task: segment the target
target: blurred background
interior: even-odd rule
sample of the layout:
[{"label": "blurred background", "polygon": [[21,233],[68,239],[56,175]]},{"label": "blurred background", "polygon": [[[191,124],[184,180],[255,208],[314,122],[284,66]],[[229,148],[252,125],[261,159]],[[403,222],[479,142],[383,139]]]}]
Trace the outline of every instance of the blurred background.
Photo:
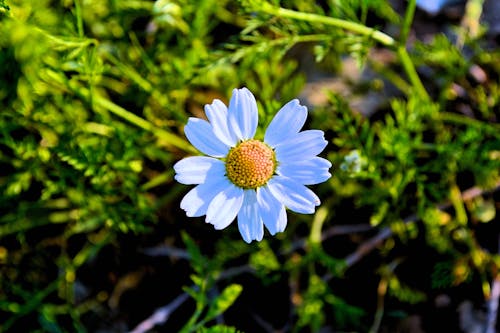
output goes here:
[{"label": "blurred background", "polygon": [[[494,0],[444,1],[360,0],[299,1],[295,0],[156,0],[0,0],[0,332],[496,332],[500,282],[499,269],[500,147],[500,2]],[[189,117],[204,117],[203,106],[217,98],[227,103],[233,88],[248,87],[258,99],[260,135],[279,108],[295,97],[310,109],[306,128],[323,129],[329,143],[322,155],[333,163],[331,180],[311,187],[323,201],[313,216],[288,212],[288,228],[274,237],[266,233],[262,242],[244,243],[235,224],[218,232],[202,218],[187,218],[178,204],[190,187],[174,182],[172,164],[187,156],[199,154],[186,140],[182,129]]]}]

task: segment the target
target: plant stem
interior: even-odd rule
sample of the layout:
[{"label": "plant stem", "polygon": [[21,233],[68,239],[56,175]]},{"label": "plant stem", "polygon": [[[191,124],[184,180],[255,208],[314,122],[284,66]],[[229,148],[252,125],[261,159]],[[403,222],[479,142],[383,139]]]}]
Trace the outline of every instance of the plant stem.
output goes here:
[{"label": "plant stem", "polygon": [[265,13],[275,16],[294,19],[316,23],[320,23],[343,29],[362,35],[367,36],[385,46],[396,50],[396,52],[401,62],[408,79],[414,88],[416,92],[423,100],[430,100],[429,96],[422,83],[419,77],[411,59],[406,49],[405,44],[415,12],[416,0],[410,0],[408,6],[405,16],[401,33],[401,42],[397,42],[390,36],[380,31],[358,23],[336,18],[316,14],[300,12],[292,10],[274,6],[266,2],[259,2],[258,10]]},{"label": "plant stem", "polygon": [[92,101],[93,105],[101,107],[136,126],[152,133],[160,139],[165,141],[168,145],[174,146],[183,150],[189,153],[197,154],[197,152],[187,141],[172,133],[166,131],[153,125],[153,124],[103,97],[96,94],[91,94],[91,92],[85,88],[80,86],[75,87],[74,85],[70,85],[73,91],[82,98],[88,101]]},{"label": "plant stem", "polygon": [[385,297],[387,292],[388,286],[388,278],[384,276],[382,276],[377,289],[377,307],[374,319],[374,321],[371,328],[370,327],[369,333],[377,333],[379,330],[383,317],[384,313],[384,309]]},{"label": "plant stem", "polygon": [[418,95],[424,100],[430,100],[430,98],[422,83],[420,79],[413,63],[404,45],[399,45],[396,50],[398,56],[400,60],[404,70],[411,84],[415,90]]},{"label": "plant stem", "polygon": [[500,125],[493,122],[486,122],[482,121],[459,114],[448,112],[440,112],[439,117],[442,121],[460,125],[464,125],[477,128],[485,133],[487,133],[496,137],[500,137],[499,132],[500,134]]},{"label": "plant stem", "polygon": [[75,7],[75,14],[77,21],[77,27],[78,35],[81,39],[82,38],[84,37],[83,24],[82,13],[81,9],[81,5],[80,0],[76,0],[74,1]]},{"label": "plant stem", "polygon": [[310,235],[309,240],[312,244],[317,245],[321,244],[322,227],[327,217],[328,212],[326,208],[322,207],[318,209],[318,210],[314,216],[313,222]]},{"label": "plant stem", "polygon": [[93,96],[93,102],[125,120],[137,126],[154,134],[159,138],[165,140],[168,144],[176,147],[188,152],[192,153],[196,153],[186,141],[179,137],[174,134],[168,132],[155,126],[148,121],[136,115],[116,104],[100,96]]},{"label": "plant stem", "polygon": [[411,25],[412,24],[415,11],[416,7],[416,0],[409,0],[407,6],[400,34],[399,43],[405,45],[408,37]]},{"label": "plant stem", "polygon": [[341,19],[309,13],[305,13],[274,6],[267,3],[263,3],[259,10],[265,13],[276,16],[318,23],[321,23],[351,31],[358,34],[368,36],[374,40],[386,46],[395,46],[395,40],[390,36],[380,31],[361,24]]},{"label": "plant stem", "polygon": [[417,94],[419,94],[422,99],[428,100],[430,99],[427,92],[424,87],[420,79],[408,53],[406,49],[406,44],[408,37],[411,25],[412,24],[416,7],[416,0],[409,0],[401,29],[399,41],[396,51],[410,82],[413,86]]}]

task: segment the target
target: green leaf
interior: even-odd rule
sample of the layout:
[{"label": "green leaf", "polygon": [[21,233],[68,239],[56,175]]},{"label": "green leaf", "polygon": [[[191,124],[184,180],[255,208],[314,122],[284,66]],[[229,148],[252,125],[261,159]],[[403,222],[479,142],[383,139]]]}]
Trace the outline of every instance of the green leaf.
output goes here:
[{"label": "green leaf", "polygon": [[209,328],[202,328],[198,331],[201,333],[237,333],[242,331],[238,331],[236,328],[228,326],[222,325],[216,325]]},{"label": "green leaf", "polygon": [[190,256],[191,261],[191,265],[195,271],[199,274],[203,272],[206,266],[207,260],[202,254],[199,248],[191,237],[186,233],[182,231],[182,238],[186,246],[186,248]]},{"label": "green leaf", "polygon": [[380,224],[383,221],[387,214],[390,207],[388,202],[384,201],[385,202],[381,202],[374,213],[370,218],[370,223],[372,226],[376,226]]},{"label": "green leaf", "polygon": [[242,291],[243,287],[238,284],[231,284],[223,290],[223,291],[214,301],[210,307],[207,314],[205,320],[208,321],[212,319],[225,312],[235,301]]},{"label": "green leaf", "polygon": [[10,7],[6,4],[4,0],[0,0],[0,14],[4,14],[10,11]]},{"label": "green leaf", "polygon": [[279,269],[280,265],[273,251],[269,246],[267,241],[263,241],[259,243],[259,251],[252,253],[249,260],[251,265],[255,270],[257,272],[261,273],[266,274]]}]

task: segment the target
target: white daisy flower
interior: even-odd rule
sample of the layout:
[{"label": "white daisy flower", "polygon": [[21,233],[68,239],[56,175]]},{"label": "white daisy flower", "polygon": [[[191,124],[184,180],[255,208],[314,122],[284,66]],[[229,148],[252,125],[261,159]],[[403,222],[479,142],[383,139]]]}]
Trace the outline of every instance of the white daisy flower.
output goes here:
[{"label": "white daisy flower", "polygon": [[204,106],[208,121],[190,117],[184,130],[186,136],[193,146],[208,156],[198,156],[188,157],[174,164],[175,179],[182,184],[197,185],[184,196],[180,205],[189,217],[196,217],[206,215],[206,221],[219,230],[227,227],[237,218],[239,230],[244,240],[249,243],[253,240],[262,241],[265,226],[271,235],[284,231],[287,223],[286,208],[298,213],[312,214],[321,201],[315,193],[305,186],[323,182],[331,177],[329,170],[331,163],[327,160],[317,156],[327,145],[323,131],[319,130],[310,130],[300,131],[307,119],[307,108],[294,99],[281,108],[267,128],[263,141],[254,138],[258,122],[257,104],[253,95],[247,88],[234,89],[228,108],[219,100],[215,99],[212,104]]}]

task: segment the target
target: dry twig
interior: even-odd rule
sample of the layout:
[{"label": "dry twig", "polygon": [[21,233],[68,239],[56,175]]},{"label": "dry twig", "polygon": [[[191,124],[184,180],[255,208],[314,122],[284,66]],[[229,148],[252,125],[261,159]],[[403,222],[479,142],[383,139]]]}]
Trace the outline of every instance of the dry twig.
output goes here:
[{"label": "dry twig", "polygon": [[[370,252],[383,241],[391,236],[393,232],[390,227],[386,227],[381,229],[379,233],[362,244],[352,253],[345,258],[346,266],[349,267],[355,264],[363,257]],[[472,199],[483,194],[484,192],[483,190],[477,187],[474,187],[462,192],[461,197],[463,201],[467,201]],[[403,220],[405,224],[410,223],[416,222],[418,220],[418,216],[414,214],[407,217]],[[438,206],[438,209],[443,210],[451,207],[451,203],[445,203]],[[500,189],[500,180],[496,185],[494,191],[495,191]]]},{"label": "dry twig", "polygon": [[142,333],[146,332],[151,329],[156,325],[165,323],[173,312],[185,302],[189,297],[188,293],[183,293],[177,297],[170,303],[164,306],[159,308],[149,317],[137,325],[130,333]]}]

